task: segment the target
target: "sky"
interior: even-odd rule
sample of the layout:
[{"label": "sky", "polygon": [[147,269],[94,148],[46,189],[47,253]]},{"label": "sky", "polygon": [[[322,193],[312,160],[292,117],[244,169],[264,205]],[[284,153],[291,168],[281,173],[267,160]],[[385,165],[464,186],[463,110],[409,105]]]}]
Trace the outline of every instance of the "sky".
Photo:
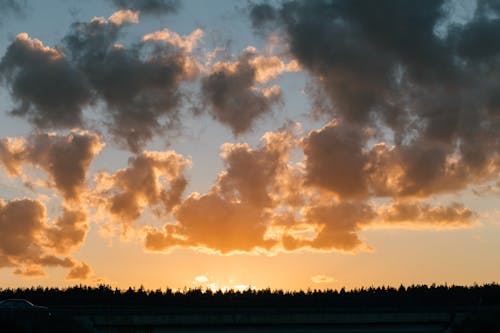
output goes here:
[{"label": "sky", "polygon": [[497,0],[303,1],[101,0],[69,1],[0,0],[0,287],[95,285],[104,284],[116,287],[234,289],[261,288],[296,290],[423,284],[480,284],[500,281],[500,38],[500,4]]}]

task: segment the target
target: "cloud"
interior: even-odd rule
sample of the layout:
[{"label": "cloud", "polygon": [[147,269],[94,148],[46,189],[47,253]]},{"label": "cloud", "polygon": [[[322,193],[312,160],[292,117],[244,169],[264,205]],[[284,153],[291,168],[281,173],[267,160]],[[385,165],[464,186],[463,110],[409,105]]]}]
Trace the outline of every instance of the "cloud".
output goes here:
[{"label": "cloud", "polygon": [[329,283],[336,282],[336,279],[330,276],[323,274],[318,274],[320,275],[315,275],[311,277],[311,281],[316,284]]},{"label": "cloud", "polygon": [[302,143],[305,159],[305,185],[328,191],[342,199],[366,199],[370,197],[415,198],[426,198],[435,194],[450,193],[466,189],[470,185],[483,183],[498,178],[500,163],[498,152],[490,151],[484,161],[469,158],[466,154],[461,154],[457,147],[436,143],[423,139],[416,139],[409,144],[391,146],[385,143],[370,144],[369,141],[377,138],[369,128],[355,126],[350,122],[332,121],[320,129],[309,132],[303,139]]},{"label": "cloud", "polygon": [[46,172],[53,183],[53,187],[60,191],[63,196],[66,200],[73,200],[78,198],[84,188],[86,179],[87,172],[92,161],[102,148],[103,144],[97,135],[84,132],[73,132],[67,135],[45,134],[41,133],[35,134],[27,138],[14,138],[0,139],[0,162],[12,176],[21,176],[21,165],[28,164],[41,169]]},{"label": "cloud", "polygon": [[187,184],[184,174],[185,169],[191,165],[190,161],[172,151],[160,152],[146,151],[129,159],[128,167],[117,171],[111,174],[107,173],[101,173],[96,176],[97,189],[95,193],[100,205],[104,206],[125,227],[129,226],[140,217],[146,207],[154,208],[157,214],[164,215],[169,212],[181,202],[181,197]]},{"label": "cloud", "polygon": [[488,184],[480,186],[477,187],[472,189],[473,193],[477,195],[478,196],[496,196],[500,195],[500,180],[493,184]]},{"label": "cloud", "polygon": [[60,50],[44,46],[40,40],[30,38],[27,33],[20,33],[8,47],[5,54],[0,62],[0,77],[9,90],[16,104],[11,113],[18,116],[25,116],[38,126],[56,128],[77,126],[82,124],[82,108],[91,101],[90,87],[84,75],[70,64],[65,56]]},{"label": "cloud", "polygon": [[135,24],[139,23],[139,14],[140,14],[137,10],[136,12],[131,10],[120,10],[120,11],[113,13],[108,19],[108,21],[118,26],[123,25],[121,24],[128,23]]},{"label": "cloud", "polygon": [[306,158],[306,184],[313,185],[332,192],[343,198],[367,197],[368,191],[364,169],[366,162],[366,157],[363,153],[363,147],[367,138],[356,127],[340,126],[333,121],[321,129],[316,131],[312,131],[304,138],[303,143],[304,154]]},{"label": "cloud", "polygon": [[[281,89],[277,86],[259,88],[257,85],[277,76],[281,72],[286,70],[286,66],[276,57],[266,58],[259,56],[253,47],[249,47],[243,51],[235,62],[216,62],[211,68],[209,74],[201,79],[201,93],[203,102],[210,107],[211,113],[216,120],[229,127],[235,136],[242,134],[251,130],[258,119],[271,112],[273,106],[281,101]],[[290,68],[294,69],[292,64]]]},{"label": "cloud", "polygon": [[[445,24],[449,10],[443,1],[426,2],[407,0],[394,5],[390,0],[367,4],[362,1],[286,1],[277,6],[266,4],[251,4],[249,14],[256,32],[267,34],[279,34],[289,45],[288,51],[311,76],[314,85],[312,98],[325,98],[315,103],[321,107],[315,111],[341,125],[329,126],[311,133],[304,141],[309,184],[335,192],[339,197],[350,198],[366,196],[418,197],[422,198],[441,193],[461,191],[471,185],[498,179],[499,162],[500,106],[497,91],[500,86],[499,65],[500,45],[495,38],[500,29],[497,18],[498,8],[493,1],[480,2],[472,18],[460,23]],[[353,178],[350,184],[342,182],[341,173]],[[353,132],[342,139],[339,133],[344,130]],[[330,158],[325,153],[331,151],[337,155]],[[435,32],[440,23],[443,33]],[[361,136],[353,133],[367,133],[368,137]]]},{"label": "cloud", "polygon": [[209,278],[203,275],[199,275],[201,276],[196,276],[194,279],[195,282],[200,283],[205,283],[209,282]]},{"label": "cloud", "polygon": [[83,262],[78,265],[73,266],[65,278],[68,280],[84,280],[88,278],[92,271],[91,270],[89,266],[84,262]]},{"label": "cloud", "polygon": [[267,209],[274,207],[277,203],[273,197],[275,192],[280,186],[280,174],[286,169],[290,150],[294,144],[293,134],[286,132],[268,133],[264,136],[261,145],[254,150],[245,144],[223,144],[221,155],[227,168],[219,176],[216,185],[206,194],[193,193],[174,210],[173,214],[176,220],[176,224],[164,224],[164,230],[149,229],[146,236],[145,245],[148,250],[160,251],[175,247],[205,248],[222,253],[230,253],[239,251],[250,252],[257,250],[269,250],[277,244],[276,240],[266,238],[266,231],[270,220]]},{"label": "cloud", "polygon": [[57,218],[53,226],[47,230],[47,246],[53,249],[58,253],[62,254],[66,254],[75,248],[79,248],[83,242],[89,229],[87,218],[87,214],[81,210],[71,210],[67,208],[63,208],[63,213],[61,217]]},{"label": "cloud", "polygon": [[[53,254],[69,244],[65,237],[59,237],[66,245],[52,244],[51,239],[52,231],[61,231],[61,220],[56,222],[57,227],[49,226],[45,207],[40,201],[29,199],[17,199],[10,201],[5,201],[0,198],[0,267],[12,267],[14,274],[21,275],[25,277],[37,277],[45,275],[43,267],[60,267],[69,269],[73,269],[76,265],[74,260],[69,257],[59,257]],[[81,243],[81,238],[77,240]]]},{"label": "cloud", "polygon": [[[59,48],[47,47],[39,40],[22,33],[9,45],[0,63],[0,80],[7,88],[15,104],[12,114],[26,118],[38,128],[69,129],[86,126],[82,111],[89,106],[104,105],[97,123],[106,127],[117,143],[136,153],[154,136],[179,127],[179,108],[186,95],[180,86],[183,82],[194,80],[199,72],[199,66],[190,52],[203,33],[199,28],[185,38],[167,30],[148,34],[139,42],[126,46],[117,43],[126,25],[139,22],[139,11],[121,10],[107,18],[95,17],[87,22],[74,22]],[[170,38],[165,37],[168,31]]]},{"label": "cloud", "polygon": [[0,201],[0,228],[2,231],[0,234],[0,250],[3,255],[21,257],[29,255],[31,251],[36,251],[36,244],[38,243],[45,226],[45,207],[39,202],[27,199],[8,202]]},{"label": "cloud", "polygon": [[298,248],[307,246],[315,249],[331,251],[331,250],[352,251],[366,247],[362,241],[358,237],[357,232],[360,231],[362,226],[371,222],[374,218],[375,214],[370,206],[362,202],[357,203],[343,202],[338,203],[328,203],[310,206],[305,208],[303,214],[305,218],[305,222],[310,225],[318,225],[319,231],[311,241],[303,240],[297,243]]},{"label": "cloud", "polygon": [[[152,227],[144,227],[145,237],[145,248],[150,251],[168,251],[174,248],[186,248],[202,249],[224,254],[239,252],[259,252],[274,253],[278,251],[292,252],[305,250],[353,252],[371,250],[370,246],[358,235],[362,230],[378,226],[402,228],[429,228],[434,229],[471,227],[477,214],[459,203],[433,206],[421,201],[411,201],[418,196],[403,195],[398,178],[405,179],[405,167],[395,165],[393,169],[384,170],[385,163],[381,163],[380,169],[373,166],[376,153],[385,152],[385,146],[374,145],[370,151],[364,148],[368,135],[357,131],[355,126],[332,122],[321,129],[307,134],[300,141],[290,126],[281,132],[266,133],[257,147],[253,148],[246,144],[223,144],[221,155],[226,169],[219,174],[213,187],[205,194],[193,193],[172,210],[174,221],[165,222],[162,230]],[[300,147],[304,148],[304,159],[295,163],[291,161],[292,151]],[[396,200],[390,205],[380,204],[372,199],[385,196],[407,199]],[[440,180],[442,185],[448,180]]]},{"label": "cloud", "polygon": [[194,30],[192,33],[184,37],[180,36],[176,33],[165,28],[162,30],[158,31],[144,35],[142,39],[145,42],[161,42],[169,44],[175,46],[180,49],[190,52],[194,49],[197,44],[204,34],[203,30],[199,29]]},{"label": "cloud", "polygon": [[145,14],[158,15],[164,14],[175,13],[179,10],[181,6],[181,2],[178,0],[112,0],[113,4],[118,8],[129,9],[135,10]]},{"label": "cloud", "polygon": [[156,134],[163,134],[166,130],[174,128],[178,125],[178,109],[184,96],[179,86],[182,82],[194,79],[198,73],[198,68],[187,49],[179,45],[179,39],[175,42],[171,40],[149,38],[128,47],[115,43],[123,27],[110,20],[95,18],[91,21],[74,23],[71,30],[64,39],[64,43],[72,62],[87,78],[96,97],[105,102],[104,119],[109,131],[117,141],[136,153]]},{"label": "cloud", "polygon": [[217,193],[212,192],[204,195],[191,194],[174,213],[179,225],[165,225],[165,233],[154,230],[149,231],[147,235],[145,245],[148,250],[160,251],[177,246],[197,248],[207,248],[222,253],[229,253],[239,251],[250,252],[258,248],[269,249],[275,241],[263,239],[266,229],[262,211],[247,203],[232,202],[220,197]]},{"label": "cloud", "polygon": [[[29,199],[19,199],[8,202],[0,201],[1,230],[0,265],[15,267],[15,273],[24,276],[44,276],[43,267],[54,267],[73,268],[76,264],[70,256],[62,258],[58,255],[67,255],[81,246],[89,229],[87,214],[81,201],[86,188],[87,173],[93,160],[103,146],[98,135],[82,132],[73,132],[67,135],[37,133],[28,137],[0,139],[0,164],[12,177],[22,177],[24,184],[30,187],[35,184],[57,190],[63,198],[62,215],[52,221],[46,215],[46,208],[41,201]],[[48,181],[42,182],[31,179],[29,175],[23,174],[23,168],[26,164],[47,173]]]},{"label": "cloud", "polygon": [[379,207],[379,219],[382,224],[393,225],[399,225],[412,227],[447,228],[457,228],[471,226],[474,219],[478,215],[470,209],[465,207],[461,204],[457,203],[453,203],[447,206],[432,206],[426,203],[410,202],[397,202],[392,204]]},{"label": "cloud", "polygon": [[271,80],[276,78],[283,73],[288,72],[296,72],[301,70],[296,60],[293,60],[288,63],[284,63],[279,57],[275,56],[257,56],[249,61],[254,67],[256,71],[255,75],[257,75],[255,79],[257,83],[265,83]]}]

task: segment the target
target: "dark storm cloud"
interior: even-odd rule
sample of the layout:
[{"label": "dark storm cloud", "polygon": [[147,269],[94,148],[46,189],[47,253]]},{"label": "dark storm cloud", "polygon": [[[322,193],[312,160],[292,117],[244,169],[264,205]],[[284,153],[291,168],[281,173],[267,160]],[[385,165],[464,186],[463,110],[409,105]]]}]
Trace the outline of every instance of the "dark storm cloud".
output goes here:
[{"label": "dark storm cloud", "polygon": [[272,106],[281,101],[281,90],[276,86],[268,88],[257,88],[258,79],[257,75],[258,71],[258,63],[251,61],[257,57],[256,51],[252,48],[247,48],[239,57],[236,62],[218,62],[213,66],[209,75],[202,78],[201,92],[204,103],[211,107],[211,113],[218,121],[230,128],[235,136],[242,134],[251,130],[257,120],[272,110]]},{"label": "dark storm cloud", "polygon": [[172,13],[176,13],[180,9],[181,5],[180,0],[112,0],[112,1],[116,7],[123,9],[139,10],[141,13],[154,15],[158,15]]},{"label": "dark storm cloud", "polygon": [[[313,134],[305,142],[309,183],[324,187],[329,185],[330,189],[340,195],[347,189],[361,193],[366,189],[373,195],[410,196],[427,196],[437,193],[461,190],[469,185],[498,177],[499,168],[500,102],[500,44],[497,37],[500,33],[499,8],[497,1],[479,1],[476,11],[470,20],[462,24],[454,23],[446,25],[439,34],[437,28],[448,20],[448,3],[443,1],[355,1],[285,1],[279,8],[264,4],[250,6],[250,17],[254,26],[259,32],[283,34],[290,52],[311,75],[321,93],[315,96],[325,96],[328,100],[321,112],[340,121],[342,128],[358,128],[354,133],[369,131],[374,139],[390,135],[390,146],[369,147],[369,140],[360,141],[350,134],[351,149],[347,151],[346,140],[339,142],[339,135],[329,135],[329,128]],[[343,162],[354,167],[348,171],[361,184],[345,186],[340,181]],[[330,152],[344,151],[345,155],[328,158]]]}]

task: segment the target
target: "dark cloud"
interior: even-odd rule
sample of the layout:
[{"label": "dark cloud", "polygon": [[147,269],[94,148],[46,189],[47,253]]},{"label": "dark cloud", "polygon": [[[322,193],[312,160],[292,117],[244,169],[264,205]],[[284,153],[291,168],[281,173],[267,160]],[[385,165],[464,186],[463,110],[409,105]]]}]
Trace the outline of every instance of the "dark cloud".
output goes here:
[{"label": "dark cloud", "polygon": [[16,105],[11,113],[18,116],[25,116],[38,126],[56,128],[77,126],[82,124],[81,113],[82,107],[89,103],[91,98],[90,87],[84,75],[70,64],[62,52],[56,49],[44,46],[40,40],[30,38],[27,34],[23,33],[18,35],[8,48],[0,63],[0,75],[4,83],[8,87]]},{"label": "dark cloud", "polygon": [[178,125],[178,111],[183,95],[178,87],[181,82],[195,77],[197,73],[197,66],[190,57],[187,50],[176,45],[167,39],[146,38],[140,43],[127,47],[115,44],[122,25],[112,21],[110,16],[110,20],[96,19],[83,23],[75,23],[64,41],[72,60],[88,79],[98,97],[106,103],[106,121],[112,135],[135,153],[156,134],[160,134],[170,127]]},{"label": "dark cloud", "polygon": [[[328,101],[315,103],[324,106],[316,110],[341,123],[335,130],[328,127],[312,133],[305,139],[306,169],[309,184],[332,190],[340,195],[410,196],[426,197],[434,194],[464,189],[471,185],[498,178],[499,168],[500,100],[497,95],[500,88],[500,44],[496,41],[500,30],[497,1],[478,1],[477,10],[468,22],[447,24],[449,4],[442,1],[419,1],[415,0],[366,2],[356,1],[286,1],[275,7],[265,4],[250,6],[250,20],[259,32],[281,34],[289,47],[289,51],[312,76],[316,86],[316,97],[325,97]],[[353,129],[344,139],[339,139],[340,128]],[[342,183],[341,173],[350,177],[353,184]],[[373,140],[388,139],[385,145],[373,146]],[[360,140],[358,133],[368,133],[368,138]],[[437,33],[437,27],[444,24],[443,32]]]},{"label": "dark cloud", "polygon": [[332,192],[343,198],[354,198],[367,196],[368,190],[365,171],[366,157],[363,153],[362,149],[366,141],[366,137],[355,128],[350,128],[346,126],[339,126],[335,123],[330,123],[320,130],[312,131],[303,141],[303,147],[306,160],[306,184],[313,185]]},{"label": "dark cloud", "polygon": [[239,57],[236,62],[218,62],[212,67],[209,75],[202,78],[201,90],[202,94],[203,102],[211,108],[211,114],[220,122],[230,128],[235,136],[242,134],[251,130],[255,124],[256,120],[260,118],[271,111],[273,106],[281,101],[281,91],[278,86],[263,88],[257,88],[258,78],[259,63],[252,61],[258,56],[254,48],[247,48]]},{"label": "dark cloud", "polygon": [[180,0],[112,0],[115,6],[122,9],[127,9],[138,10],[142,13],[146,14],[157,15],[175,13],[181,8],[181,4]]},{"label": "dark cloud", "polygon": [[313,74],[332,101],[334,106],[330,113],[342,115],[346,119],[359,123],[369,122],[373,117],[378,116],[395,126],[396,118],[404,116],[393,113],[402,113],[397,102],[400,97],[401,83],[398,79],[400,74],[414,82],[420,82],[438,79],[449,79],[448,69],[451,58],[445,44],[434,34],[434,26],[443,16],[442,1],[419,1],[409,0],[396,3],[389,1],[379,1],[375,4],[361,1],[289,1],[272,11],[267,4],[253,6],[249,14],[256,29],[272,20],[283,28],[290,46],[290,52],[298,59],[301,64]]},{"label": "dark cloud", "polygon": [[179,108],[185,95],[180,88],[181,83],[195,78],[198,74],[198,64],[192,59],[191,50],[203,33],[197,29],[193,34],[183,37],[167,30],[146,35],[141,41],[127,47],[117,43],[125,25],[138,22],[139,13],[127,9],[115,13],[107,19],[97,17],[87,22],[77,22],[72,25],[70,31],[64,38],[60,49],[44,46],[40,40],[30,38],[26,33],[21,33],[10,45],[0,63],[0,76],[16,104],[12,114],[28,118],[36,127],[49,128],[71,128],[84,125],[81,112],[86,106],[97,105],[100,101],[104,102],[104,111],[100,119],[119,144],[135,152],[139,151],[154,135],[161,134],[179,127]]}]

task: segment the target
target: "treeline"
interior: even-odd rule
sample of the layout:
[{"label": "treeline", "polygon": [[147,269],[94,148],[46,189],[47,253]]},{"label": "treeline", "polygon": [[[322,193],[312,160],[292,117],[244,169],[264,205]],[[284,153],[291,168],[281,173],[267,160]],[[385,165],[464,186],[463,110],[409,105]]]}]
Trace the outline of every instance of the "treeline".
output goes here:
[{"label": "treeline", "polygon": [[267,289],[238,291],[234,290],[222,291],[216,291],[197,289],[186,289],[182,291],[164,290],[147,290],[142,287],[123,290],[106,285],[102,285],[95,287],[80,285],[63,289],[36,287],[21,289],[0,289],[0,299],[17,298],[27,299],[36,304],[52,307],[79,307],[84,306],[107,307],[134,307],[189,308],[197,307],[210,308],[246,308],[295,307],[316,309],[375,308],[400,307],[467,307],[500,306],[500,284],[493,283],[484,285],[464,286],[422,285],[402,286],[398,288],[388,287],[375,287],[347,290],[323,290],[289,291]]}]

